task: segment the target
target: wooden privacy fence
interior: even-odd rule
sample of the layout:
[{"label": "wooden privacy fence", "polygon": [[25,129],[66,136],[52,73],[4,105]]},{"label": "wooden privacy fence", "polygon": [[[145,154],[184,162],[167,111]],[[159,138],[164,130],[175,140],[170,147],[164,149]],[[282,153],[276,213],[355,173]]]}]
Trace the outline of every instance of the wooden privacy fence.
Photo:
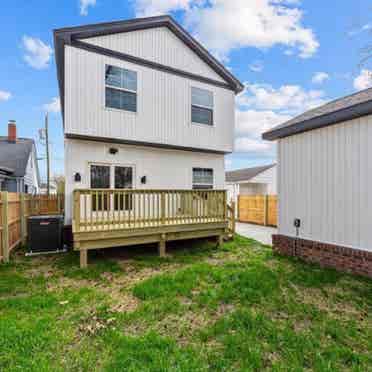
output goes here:
[{"label": "wooden privacy fence", "polygon": [[8,262],[11,250],[20,244],[26,243],[27,233],[27,219],[29,216],[36,215],[59,214],[63,212],[64,198],[60,195],[34,195],[18,193],[12,193],[4,191],[0,193],[0,261]]},{"label": "wooden privacy fence", "polygon": [[278,212],[277,203],[277,195],[239,195],[238,200],[238,221],[252,223],[267,226],[277,226],[277,216]]}]

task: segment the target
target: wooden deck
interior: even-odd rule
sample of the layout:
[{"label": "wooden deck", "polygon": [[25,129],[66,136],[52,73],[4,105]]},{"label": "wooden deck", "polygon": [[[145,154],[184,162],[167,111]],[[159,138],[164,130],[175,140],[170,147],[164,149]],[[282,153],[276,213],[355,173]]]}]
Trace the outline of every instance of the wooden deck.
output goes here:
[{"label": "wooden deck", "polygon": [[211,237],[215,236],[220,243],[229,230],[234,230],[233,210],[227,204],[225,190],[117,190],[85,189],[74,191],[73,237],[75,250],[80,250],[80,263],[83,268],[87,265],[87,250],[148,243],[159,243],[159,254],[164,257],[166,241],[174,240]]}]

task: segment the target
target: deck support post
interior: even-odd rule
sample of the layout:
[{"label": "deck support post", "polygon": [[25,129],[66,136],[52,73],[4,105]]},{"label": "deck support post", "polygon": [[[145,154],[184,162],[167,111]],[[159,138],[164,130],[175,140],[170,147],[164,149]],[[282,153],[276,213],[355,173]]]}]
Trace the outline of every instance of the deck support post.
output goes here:
[{"label": "deck support post", "polygon": [[88,251],[86,249],[82,249],[81,251],[80,249],[80,268],[87,268],[88,262]]},{"label": "deck support post", "polygon": [[221,235],[218,235],[217,238],[217,247],[220,248],[222,247],[224,241],[224,237],[221,233]]},{"label": "deck support post", "polygon": [[166,241],[165,236],[163,233],[162,236],[159,242],[159,247],[158,245],[159,251],[159,256],[163,258],[164,257],[166,256]]}]

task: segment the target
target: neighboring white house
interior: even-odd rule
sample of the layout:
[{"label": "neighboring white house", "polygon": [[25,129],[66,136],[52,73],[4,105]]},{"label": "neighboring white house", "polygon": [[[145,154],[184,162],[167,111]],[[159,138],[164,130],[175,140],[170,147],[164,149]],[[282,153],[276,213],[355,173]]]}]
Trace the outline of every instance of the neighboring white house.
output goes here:
[{"label": "neighboring white house", "polygon": [[244,89],[242,84],[179,25],[169,16],[154,17],[55,30],[54,34],[58,75],[64,125],[66,193],[65,222],[71,224],[72,193],[75,188],[131,188],[158,189],[225,188],[224,155],[233,151],[235,95]]},{"label": "neighboring white house", "polygon": [[261,166],[229,171],[226,172],[226,188],[228,192],[228,200],[237,200],[238,195],[277,195],[277,169],[276,164],[271,164],[269,165]]},{"label": "neighboring white house", "polygon": [[265,133],[262,137],[267,140],[278,140],[279,235],[274,237],[274,245],[277,250],[287,254],[297,255],[309,260],[317,261],[322,264],[357,273],[372,276],[372,88],[337,100],[305,113]]},{"label": "neighboring white house", "polygon": [[0,191],[18,192],[36,194],[39,192],[40,178],[37,160],[36,147],[33,139],[17,137],[17,130],[15,121],[9,121],[8,128],[8,135],[0,137]]}]

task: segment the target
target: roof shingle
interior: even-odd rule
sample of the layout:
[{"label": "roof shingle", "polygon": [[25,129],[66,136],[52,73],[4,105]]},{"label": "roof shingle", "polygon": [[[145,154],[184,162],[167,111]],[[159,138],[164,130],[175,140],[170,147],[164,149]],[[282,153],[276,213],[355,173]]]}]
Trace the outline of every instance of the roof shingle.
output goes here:
[{"label": "roof shingle", "polygon": [[0,137],[0,168],[7,169],[12,171],[12,175],[18,177],[22,177],[25,175],[28,161],[35,142],[31,139],[22,138],[18,138],[16,143],[11,143],[8,141],[8,137]]},{"label": "roof shingle", "polygon": [[372,113],[372,88],[370,88],[351,95],[337,99],[319,107],[308,111],[282,124],[275,127],[269,131],[265,132],[262,137],[267,140],[273,140],[304,132],[310,130],[336,124]]},{"label": "roof shingle", "polygon": [[268,165],[255,167],[236,170],[226,172],[225,176],[226,182],[231,182],[248,181],[256,176],[261,173],[275,166],[277,164],[272,164]]}]

